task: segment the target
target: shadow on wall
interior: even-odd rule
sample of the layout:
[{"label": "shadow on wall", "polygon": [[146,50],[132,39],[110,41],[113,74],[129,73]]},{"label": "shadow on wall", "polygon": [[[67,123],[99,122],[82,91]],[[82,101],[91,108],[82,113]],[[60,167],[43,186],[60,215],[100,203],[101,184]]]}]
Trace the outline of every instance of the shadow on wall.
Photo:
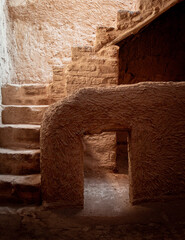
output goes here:
[{"label": "shadow on wall", "polygon": [[131,84],[139,82],[150,81],[185,81],[184,52],[185,33],[184,29],[185,21],[184,15],[185,9],[185,2],[183,1],[164,13],[159,17],[135,35],[132,35],[118,44],[120,46],[119,57],[119,84]]}]

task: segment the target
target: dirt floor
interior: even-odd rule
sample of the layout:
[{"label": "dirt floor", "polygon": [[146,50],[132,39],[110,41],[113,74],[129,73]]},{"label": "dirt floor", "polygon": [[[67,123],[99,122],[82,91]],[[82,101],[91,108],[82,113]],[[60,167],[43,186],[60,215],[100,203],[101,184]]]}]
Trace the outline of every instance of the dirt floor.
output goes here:
[{"label": "dirt floor", "polygon": [[85,181],[85,189],[84,193],[85,197],[84,205],[84,209],[46,209],[42,206],[4,206],[0,207],[0,240],[29,240],[33,239],[44,240],[121,240],[140,240],[144,239],[167,240],[185,240],[185,207],[184,201],[180,200],[166,203],[149,203],[137,206],[130,206],[129,201],[128,176],[121,174],[114,174],[109,172],[96,175],[91,174],[87,174]]}]

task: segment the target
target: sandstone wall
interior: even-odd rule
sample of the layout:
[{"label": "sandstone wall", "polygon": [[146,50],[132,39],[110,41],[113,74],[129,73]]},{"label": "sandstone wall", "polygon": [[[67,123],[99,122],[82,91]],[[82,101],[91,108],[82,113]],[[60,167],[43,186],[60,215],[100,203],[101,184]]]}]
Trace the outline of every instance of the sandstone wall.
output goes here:
[{"label": "sandstone wall", "polygon": [[[140,11],[130,12],[122,10],[117,13],[117,29],[109,27],[98,27],[96,31],[96,37],[95,48],[89,47],[78,47],[72,48],[72,62],[68,65],[66,69],[54,69],[54,80],[51,88],[52,92],[52,96],[55,100],[59,100],[60,98],[70,94],[81,88],[94,86],[99,87],[105,87],[113,85],[138,82],[150,80],[147,73],[156,75],[157,73],[150,71],[155,68],[158,73],[162,69],[164,73],[160,77],[159,81],[168,81],[173,77],[172,72],[182,70],[183,54],[180,50],[183,40],[183,25],[181,21],[183,11],[179,5],[162,16],[140,33],[133,38],[133,36],[120,43],[120,50],[115,46],[102,48],[99,52],[95,52],[103,46],[114,39],[125,30],[141,22],[143,18],[155,14],[166,5],[166,1],[159,2],[157,1],[150,2],[151,1],[138,1],[140,5]],[[96,154],[101,151],[102,155],[97,158],[102,159],[111,165],[116,154],[117,171],[121,172],[125,172],[127,167],[127,134],[118,131],[116,134],[117,141],[113,133],[111,142],[109,134],[106,141],[105,134],[97,142],[98,137],[85,138],[84,143],[88,152],[88,157],[91,156],[92,160],[97,159]],[[104,149],[107,149],[105,145],[110,145],[110,152],[99,150],[100,142],[104,143]],[[127,68],[129,66],[136,71],[135,76]],[[171,63],[167,69],[165,61],[167,58]],[[170,73],[164,72],[170,68]],[[117,68],[120,67],[120,76]],[[151,81],[157,80],[154,76]],[[142,73],[143,79],[138,75]],[[181,78],[185,76],[181,72]],[[151,49],[147,52],[149,45]],[[118,52],[121,53],[118,59]],[[173,47],[177,45],[179,49]],[[164,64],[162,65],[160,59]],[[182,64],[178,66],[179,62]]]},{"label": "sandstone wall", "polygon": [[[7,37],[8,33],[8,17],[6,4],[6,0],[2,0],[1,2],[0,0],[0,87],[1,89],[1,85],[6,82],[10,82],[11,76],[11,72],[12,70],[10,56],[8,52],[8,41]],[[0,109],[0,123],[1,121],[1,107]],[[1,103],[1,90],[0,92],[0,105]]]},{"label": "sandstone wall", "polygon": [[118,130],[127,130],[129,133],[129,169],[130,199],[132,203],[142,202],[148,200],[157,200],[170,199],[176,197],[184,197],[185,189],[185,177],[184,173],[185,167],[185,147],[184,143],[185,139],[185,83],[164,82],[162,83],[147,82],[138,84],[118,86],[107,88],[86,88],[67,98],[52,105],[46,112],[41,128],[41,164],[42,186],[43,200],[48,203],[57,204],[65,206],[79,205],[83,205],[83,191],[84,184],[83,179],[84,175],[83,170],[83,155],[82,138],[85,133],[98,133],[102,131]]},{"label": "sandstone wall", "polygon": [[70,50],[72,45],[92,45],[95,38],[95,30],[98,24],[109,26],[115,25],[117,11],[120,9],[130,9],[135,8],[135,1],[127,0],[128,1],[112,0],[108,1],[104,0],[83,1],[79,0],[74,0],[70,1],[66,0],[49,0],[45,1],[33,0],[11,0],[7,2],[11,21],[12,35],[13,40],[11,51],[12,56],[15,67],[16,76],[12,81],[16,83],[28,83],[47,82],[52,81],[52,69],[53,65],[61,66],[67,62],[71,54]]},{"label": "sandstone wall", "polygon": [[[105,87],[114,86],[118,84],[119,71],[119,46],[111,46],[105,50],[103,49],[97,53],[90,47],[80,47],[72,48],[72,61],[67,67],[65,71],[65,78],[60,77],[66,81],[66,95],[68,96],[72,94],[78,90],[85,87]],[[83,139],[84,152],[85,156],[85,173],[91,171],[98,171],[100,167],[103,169],[107,169],[112,170],[115,168],[116,148],[116,132],[110,132],[108,133],[97,134],[89,136],[87,134]]]}]

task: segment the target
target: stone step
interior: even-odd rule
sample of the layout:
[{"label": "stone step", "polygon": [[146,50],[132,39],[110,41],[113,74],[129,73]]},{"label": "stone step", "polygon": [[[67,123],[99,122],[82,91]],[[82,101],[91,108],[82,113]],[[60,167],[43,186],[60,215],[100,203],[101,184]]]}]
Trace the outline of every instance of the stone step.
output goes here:
[{"label": "stone step", "polygon": [[20,149],[37,149],[39,148],[40,136],[40,125],[14,124],[10,125],[0,125],[0,148]]},{"label": "stone step", "polygon": [[48,107],[48,105],[31,106],[27,106],[21,105],[22,106],[16,105],[8,106],[4,105],[3,107],[2,114],[2,123],[5,124],[40,124],[44,113]]},{"label": "stone step", "polygon": [[39,173],[40,171],[40,150],[14,150],[10,149],[0,148],[0,174],[5,174],[22,175]]},{"label": "stone step", "polygon": [[40,174],[36,174],[32,175],[19,176],[15,175],[0,175],[0,203],[3,204],[13,203],[40,204],[41,202],[41,186],[40,188],[41,182],[41,178]]},{"label": "stone step", "polygon": [[142,20],[141,12],[139,11],[120,10],[117,13],[117,29],[121,30],[125,30],[130,28],[134,26]]},{"label": "stone step", "polygon": [[51,101],[49,95],[49,85],[37,84],[24,84],[20,85],[14,84],[10,84],[12,85],[6,85],[2,86],[1,90],[2,92],[2,104],[7,105],[49,105]]}]

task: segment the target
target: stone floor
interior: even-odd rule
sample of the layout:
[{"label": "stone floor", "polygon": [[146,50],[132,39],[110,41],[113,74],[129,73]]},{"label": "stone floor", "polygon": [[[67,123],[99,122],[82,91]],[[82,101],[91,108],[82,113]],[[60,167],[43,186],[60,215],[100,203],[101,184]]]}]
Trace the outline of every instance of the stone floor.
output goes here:
[{"label": "stone floor", "polygon": [[84,193],[85,197],[84,205],[84,209],[46,209],[41,206],[0,206],[0,240],[29,240],[33,239],[44,240],[120,240],[140,240],[144,239],[167,240],[185,240],[185,203],[181,200],[164,203],[150,203],[137,206],[130,206],[129,201],[128,176],[120,174],[107,173],[95,176],[91,175],[85,177],[85,189]]}]

